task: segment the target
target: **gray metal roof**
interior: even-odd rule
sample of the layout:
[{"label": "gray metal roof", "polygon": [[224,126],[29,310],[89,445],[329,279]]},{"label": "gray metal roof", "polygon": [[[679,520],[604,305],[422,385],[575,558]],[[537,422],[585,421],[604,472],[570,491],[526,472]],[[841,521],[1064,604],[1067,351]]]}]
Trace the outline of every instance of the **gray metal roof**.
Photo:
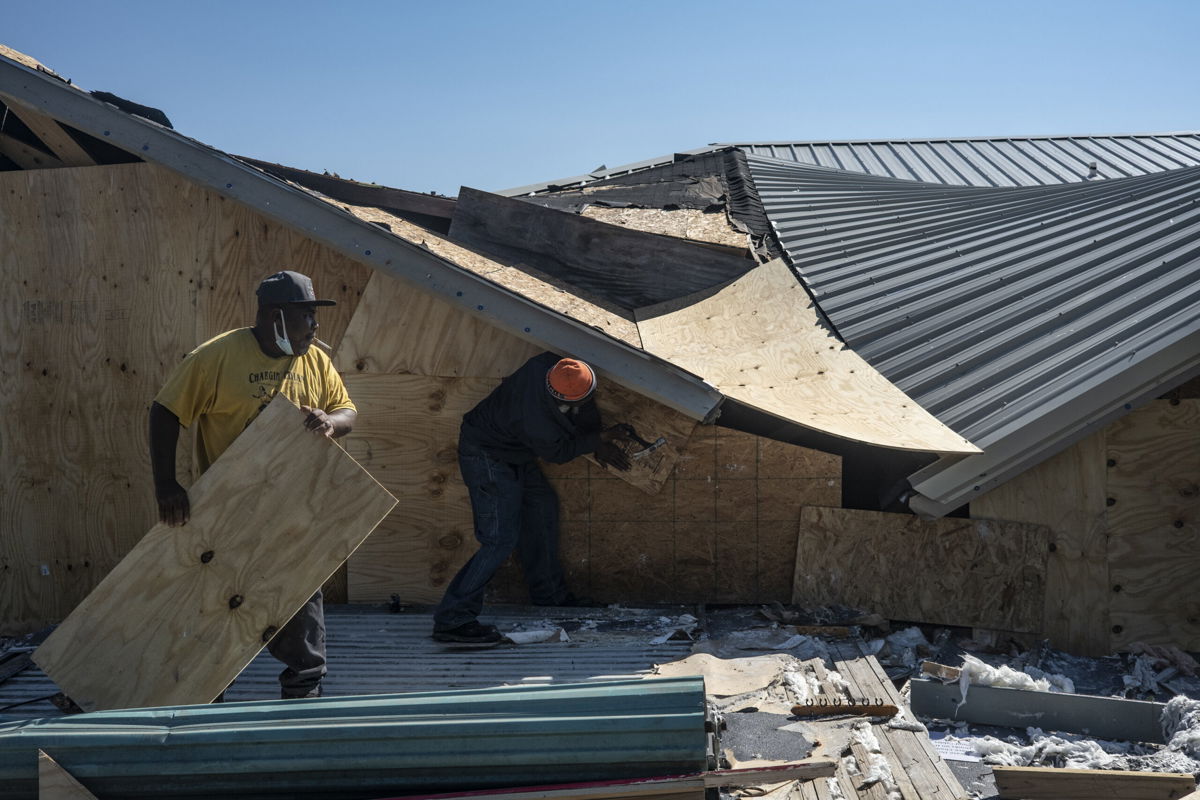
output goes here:
[{"label": "gray metal roof", "polygon": [[579,175],[517,187],[499,192],[509,196],[527,195],[592,184],[662,166],[687,157],[729,147],[740,148],[749,154],[876,175],[952,185],[997,186],[1032,186],[1074,182],[1087,178],[1094,162],[1099,178],[1117,178],[1200,165],[1200,131],[1103,135],[1061,135],[919,139],[873,139],[836,141],[726,142]]},{"label": "gray metal roof", "polygon": [[767,214],[794,268],[846,343],[939,419],[984,449],[986,454],[955,461],[943,459],[915,476],[914,487],[951,508],[1055,452],[1099,425],[1200,370],[1200,166],[1116,180],[1008,188],[961,187],[881,177],[749,155],[749,167]]}]

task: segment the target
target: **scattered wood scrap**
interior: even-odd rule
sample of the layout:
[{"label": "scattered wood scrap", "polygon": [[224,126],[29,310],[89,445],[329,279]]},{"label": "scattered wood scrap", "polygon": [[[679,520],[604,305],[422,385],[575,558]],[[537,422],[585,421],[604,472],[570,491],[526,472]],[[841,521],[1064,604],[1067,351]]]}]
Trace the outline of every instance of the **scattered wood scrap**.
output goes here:
[{"label": "scattered wood scrap", "polygon": [[1179,800],[1195,790],[1197,784],[1191,775],[1169,773],[1029,767],[993,767],[1000,800]]},{"label": "scattered wood scrap", "polygon": [[921,670],[923,674],[947,682],[951,682],[959,680],[961,673],[961,668],[944,665],[929,661],[923,661]]},{"label": "scattered wood scrap", "polygon": [[818,717],[840,715],[847,715],[873,717],[894,717],[899,711],[898,706],[884,703],[861,703],[836,701],[825,703],[819,702],[810,704],[797,704],[792,707],[792,714],[801,717]]}]

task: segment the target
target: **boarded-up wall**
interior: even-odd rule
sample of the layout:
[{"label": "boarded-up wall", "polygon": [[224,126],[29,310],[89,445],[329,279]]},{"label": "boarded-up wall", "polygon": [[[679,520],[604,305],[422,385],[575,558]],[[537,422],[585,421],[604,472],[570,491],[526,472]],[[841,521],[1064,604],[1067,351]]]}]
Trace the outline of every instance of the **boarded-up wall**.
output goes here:
[{"label": "boarded-up wall", "polygon": [[[543,465],[561,498],[561,556],[573,591],[611,602],[755,601],[788,597],[799,509],[805,504],[837,505],[841,498],[840,458],[719,428],[696,428],[682,416],[605,379],[600,388],[601,408],[609,422],[636,420],[643,438],[666,435],[677,449],[677,468],[661,481],[646,483],[645,491],[583,459],[562,466]],[[384,275],[373,278],[336,361],[360,410],[360,421],[345,445],[401,502],[350,562],[350,600],[375,603],[396,594],[407,602],[436,602],[459,567],[476,548],[467,498],[455,457],[461,415],[539,349],[478,321],[440,301],[413,293]],[[528,600],[517,567],[510,564],[492,586],[492,600]]]},{"label": "boarded-up wall", "polygon": [[168,171],[149,164],[123,165],[0,173],[0,280],[7,289],[0,296],[0,452],[3,456],[0,507],[0,627],[7,631],[24,630],[63,618],[125,554],[156,518],[146,437],[146,408],[172,366],[197,344],[226,329],[252,323],[254,286],[269,273],[292,267],[311,275],[318,291],[342,302],[321,315],[320,337],[335,345],[345,328],[370,270]]}]

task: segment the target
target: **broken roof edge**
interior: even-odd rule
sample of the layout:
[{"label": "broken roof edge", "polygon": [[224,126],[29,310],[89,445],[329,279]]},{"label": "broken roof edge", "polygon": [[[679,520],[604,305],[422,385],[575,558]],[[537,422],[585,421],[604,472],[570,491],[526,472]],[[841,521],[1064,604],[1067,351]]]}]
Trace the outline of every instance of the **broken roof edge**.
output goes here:
[{"label": "broken roof edge", "polygon": [[1186,333],[1140,361],[1130,369],[1109,378],[1042,415],[1034,423],[982,444],[983,454],[961,457],[944,457],[910,475],[908,479],[914,493],[907,502],[913,511],[924,516],[941,517],[981,496],[1048,459],[1142,405],[1200,374],[1200,323],[1194,323]]},{"label": "broken roof edge", "polygon": [[136,116],[129,115],[45,73],[41,73],[8,58],[0,57],[0,90],[34,111],[39,111],[169,169],[190,180],[294,229],[346,256],[439,297],[459,309],[479,316],[501,329],[546,348],[566,350],[611,374],[619,374],[631,388],[698,420],[710,421],[717,413],[724,396],[700,378],[460,268],[427,251],[213,147]]},{"label": "broken roof edge", "polygon": [[717,144],[688,150],[680,151],[654,158],[634,162],[609,169],[598,170],[588,173],[496,191],[491,193],[509,197],[518,197],[532,195],[552,190],[567,189],[664,165],[673,163],[681,156],[694,156],[729,149],[731,147]]},{"label": "broken roof edge", "polygon": [[720,147],[776,146],[799,145],[830,145],[883,144],[903,142],[929,143],[944,142],[1033,140],[1075,139],[1096,138],[1127,138],[1200,135],[1200,130],[1181,130],[1179,131],[1158,131],[1126,133],[1037,134],[974,136],[905,137],[882,137],[851,139],[772,140],[723,142],[713,145]]}]

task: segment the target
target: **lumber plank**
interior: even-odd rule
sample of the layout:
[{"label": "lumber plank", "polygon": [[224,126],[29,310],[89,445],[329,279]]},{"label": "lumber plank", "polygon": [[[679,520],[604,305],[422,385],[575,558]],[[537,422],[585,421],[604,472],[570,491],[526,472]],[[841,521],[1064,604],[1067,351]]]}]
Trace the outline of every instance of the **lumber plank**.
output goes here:
[{"label": "lumber plank", "polygon": [[96,800],[96,796],[92,793],[44,751],[38,749],[38,800]]},{"label": "lumber plank", "polygon": [[334,570],[345,561],[397,501],[334,442],[305,432],[298,409],[280,394],[190,490],[192,519],[180,530],[158,523],[34,653],[34,661],[86,711],[128,707],[205,703],[217,696]]},{"label": "lumber plank", "polygon": [[827,508],[808,507],[802,510],[797,545],[792,603],[805,604],[836,603],[876,610],[901,619],[952,625],[991,627],[1019,631],[1037,630],[1042,618],[1045,564],[1050,532],[1046,527],[1021,523],[944,519],[926,521],[910,515]]},{"label": "lumber plank", "polygon": [[446,377],[504,378],[543,350],[537,345],[507,333],[423,291],[410,288],[391,276],[376,272],[370,278],[335,356],[335,367],[344,374],[409,374]]},{"label": "lumber plank", "polygon": [[64,167],[96,166],[96,162],[55,119],[24,105],[7,95],[0,93],[0,99],[41,141],[57,158]]},{"label": "lumber plank", "polygon": [[1105,431],[1099,431],[970,503],[971,517],[1046,525],[1054,533],[1046,563],[1046,588],[1042,632],[1056,647],[1083,655],[1100,656],[1109,653],[1109,605],[1112,592],[1109,577],[1109,546],[1106,504]]},{"label": "lumber plank", "polygon": [[1120,649],[1134,641],[1176,645],[1186,650],[1200,650],[1200,599],[1195,590],[1195,577],[1200,568],[1200,400],[1186,399],[1175,402],[1158,399],[1114,422],[1107,431],[1109,561],[1111,624],[1111,648]]},{"label": "lumber plank", "polygon": [[522,261],[569,284],[628,309],[658,303],[692,293],[741,275],[753,266],[748,254],[735,255],[667,236],[622,227],[529,202],[462,187],[449,231],[453,240],[475,249]]},{"label": "lumber plank", "polygon": [[779,258],[726,284],[673,301],[637,309],[635,317],[646,350],[708,380],[725,395],[792,422],[843,438],[896,449],[949,453],[976,453],[978,449],[932,416],[845,345],[819,321],[817,309],[798,280]]},{"label": "lumber plank", "polygon": [[1191,775],[1147,772],[996,766],[993,770],[1000,800],[1131,800],[1176,800],[1194,791],[1197,784]]},{"label": "lumber plank", "polygon": [[24,170],[37,170],[62,168],[66,166],[60,159],[7,134],[0,132],[0,153],[15,163]]}]

